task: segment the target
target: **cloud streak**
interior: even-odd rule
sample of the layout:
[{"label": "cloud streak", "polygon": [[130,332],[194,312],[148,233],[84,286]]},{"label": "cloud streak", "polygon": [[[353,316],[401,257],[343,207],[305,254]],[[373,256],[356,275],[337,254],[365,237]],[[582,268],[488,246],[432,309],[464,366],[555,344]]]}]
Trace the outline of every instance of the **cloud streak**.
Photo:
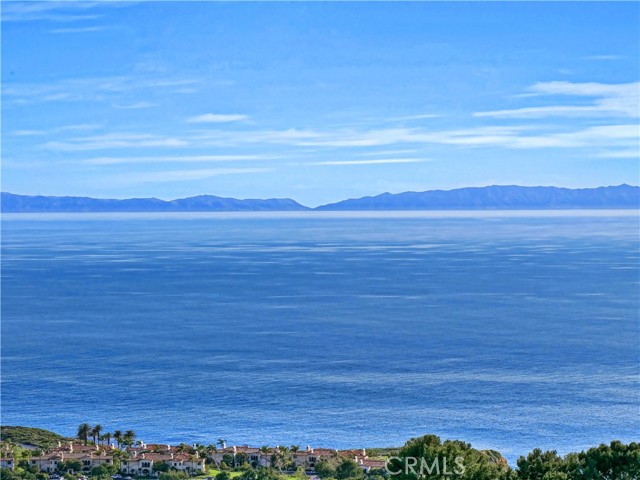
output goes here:
[{"label": "cloud streak", "polygon": [[53,22],[72,22],[99,18],[103,15],[85,13],[95,8],[116,7],[125,7],[136,2],[130,2],[110,1],[106,2],[102,1],[10,1],[2,3],[2,22],[52,21]]},{"label": "cloud streak", "polygon": [[[176,87],[192,87],[201,81],[194,78],[130,74],[117,76],[66,79],[55,83],[23,83],[17,84],[5,83],[2,88],[3,101],[13,104],[22,105],[28,105],[41,102],[64,101],[85,102],[92,101],[101,102],[99,101],[123,102],[122,98],[131,93],[138,95],[150,90],[164,90]],[[132,105],[149,104],[141,100]]]},{"label": "cloud streak", "polygon": [[560,82],[545,82],[535,84],[527,92],[533,96],[549,96],[590,97],[595,99],[588,105],[557,105],[477,112],[473,115],[477,117],[510,118],[576,117],[619,117],[638,118],[640,114],[640,82],[621,84],[582,83]]},{"label": "cloud streak", "polygon": [[308,165],[371,165],[394,164],[421,163],[429,160],[424,159],[382,159],[360,160],[329,161],[312,162]]},{"label": "cloud streak", "polygon": [[272,169],[264,168],[216,168],[214,169],[195,169],[147,172],[121,175],[115,175],[110,177],[111,181],[121,186],[149,183],[162,183],[192,181],[203,180],[219,176],[261,173],[269,172]]},{"label": "cloud streak", "polygon": [[104,26],[88,26],[86,27],[80,27],[72,28],[74,27],[64,28],[60,28],[49,30],[49,33],[58,34],[88,33],[93,32],[97,32],[107,30],[112,27]]},{"label": "cloud streak", "polygon": [[101,135],[75,138],[68,141],[53,141],[42,144],[41,147],[48,150],[69,152],[125,148],[167,147],[171,148],[188,146],[190,144],[185,140],[172,137],[166,137],[150,134],[134,134],[113,133]]},{"label": "cloud streak", "polygon": [[208,113],[200,115],[191,117],[186,120],[187,123],[222,123],[235,122],[245,120],[249,118],[247,115],[237,114],[220,114]]},{"label": "cloud streak", "polygon": [[144,163],[195,163],[218,162],[251,161],[273,159],[278,158],[273,156],[249,155],[183,155],[181,156],[159,156],[137,157],[102,157],[87,159],[81,162],[83,163],[93,165],[139,164]]}]

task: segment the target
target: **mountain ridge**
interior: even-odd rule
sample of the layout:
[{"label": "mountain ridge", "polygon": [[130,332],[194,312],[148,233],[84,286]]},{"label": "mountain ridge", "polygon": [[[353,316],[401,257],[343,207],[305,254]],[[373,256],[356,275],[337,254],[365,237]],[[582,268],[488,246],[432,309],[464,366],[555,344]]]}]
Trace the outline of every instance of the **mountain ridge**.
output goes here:
[{"label": "mountain ridge", "polygon": [[550,186],[538,187],[528,187],[513,185],[494,185],[482,187],[470,187],[448,190],[431,190],[420,192],[411,191],[394,194],[387,192],[378,195],[344,200],[319,206],[312,209],[289,198],[249,199],[239,199],[205,194],[166,201],[157,198],[99,199],[91,197],[24,195],[1,192],[1,213],[71,213],[94,212],[213,212],[236,211],[380,211],[403,210],[476,210],[579,209],[640,209],[640,186],[622,185],[574,189]]},{"label": "mountain ridge", "polygon": [[640,187],[623,184],[616,186],[574,189],[550,186],[540,187],[526,187],[514,185],[494,185],[483,187],[470,187],[448,190],[433,190],[421,192],[406,192],[395,194],[387,192],[378,195],[345,200],[320,206],[316,210],[333,211],[403,210],[463,210],[538,209],[583,209],[592,208],[597,209],[640,208]]}]

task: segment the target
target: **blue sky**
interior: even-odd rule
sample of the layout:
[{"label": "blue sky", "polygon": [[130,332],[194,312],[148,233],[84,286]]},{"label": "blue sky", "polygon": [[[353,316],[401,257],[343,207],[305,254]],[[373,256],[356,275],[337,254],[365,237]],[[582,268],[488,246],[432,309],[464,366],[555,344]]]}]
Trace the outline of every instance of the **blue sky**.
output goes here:
[{"label": "blue sky", "polygon": [[503,184],[585,187],[626,183],[637,185],[639,174],[640,5],[636,2],[502,3],[378,3],[54,2],[7,2],[2,9],[2,189],[13,193],[107,197],[153,196],[168,199],[207,193],[242,198],[290,197],[311,206],[341,199],[381,193]]}]

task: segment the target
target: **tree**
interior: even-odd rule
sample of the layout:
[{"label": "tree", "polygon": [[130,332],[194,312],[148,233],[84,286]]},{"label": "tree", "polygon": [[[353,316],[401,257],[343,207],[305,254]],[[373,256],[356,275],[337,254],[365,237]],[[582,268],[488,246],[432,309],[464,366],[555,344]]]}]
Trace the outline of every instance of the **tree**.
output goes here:
[{"label": "tree", "polygon": [[120,448],[122,442],[124,437],[123,433],[119,430],[115,430],[113,434],[113,437],[114,439],[117,443],[118,448]]},{"label": "tree", "polygon": [[478,450],[472,448],[470,444],[459,441],[448,441],[441,442],[439,437],[432,435],[413,439],[406,443],[395,458],[391,458],[388,463],[390,473],[394,474],[394,480],[418,480],[416,479],[442,480],[454,478],[458,480],[504,480],[513,477],[507,465],[495,462],[490,456]]},{"label": "tree", "polygon": [[240,452],[242,453],[237,453],[235,456],[235,465],[233,466],[238,466],[240,467],[248,463],[249,459],[249,457],[246,453]]},{"label": "tree", "polygon": [[96,424],[91,430],[91,434],[93,438],[94,442],[94,444],[97,444],[101,433],[103,428],[100,424]]},{"label": "tree", "polygon": [[156,472],[168,472],[170,469],[170,465],[167,463],[163,461],[158,461],[153,463],[153,471]]},{"label": "tree", "polygon": [[222,449],[226,448],[227,439],[219,438],[217,441],[217,443],[220,447]]},{"label": "tree", "polygon": [[544,452],[536,448],[525,457],[521,457],[517,460],[518,470],[518,478],[525,480],[546,480],[549,478],[557,477],[557,474],[564,473],[564,463],[562,458],[558,456],[557,451],[548,451]]},{"label": "tree", "polygon": [[627,480],[640,478],[640,443],[632,443],[626,445],[619,441],[614,441],[609,445],[601,444],[601,445],[579,453],[571,453],[562,458],[554,451],[543,452],[539,449],[535,449],[525,457],[519,457],[518,462],[517,479],[522,480]]},{"label": "tree", "polygon": [[65,473],[70,471],[77,472],[82,471],[82,462],[78,460],[66,460],[60,462],[57,466],[57,471],[60,473]]},{"label": "tree", "polygon": [[613,441],[609,446],[602,444],[578,455],[578,459],[582,467],[583,474],[585,478],[619,479],[623,480],[640,478],[640,443],[631,442],[628,446],[619,441]]},{"label": "tree", "polygon": [[332,478],[336,476],[336,467],[326,460],[321,460],[316,463],[314,470],[315,470],[316,475],[322,479],[328,478]]},{"label": "tree", "polygon": [[92,428],[91,427],[88,423],[82,423],[78,428],[77,433],[77,437],[82,440],[84,441],[84,445],[87,445],[89,436],[91,433]]},{"label": "tree", "polygon": [[218,480],[230,480],[231,478],[231,476],[229,472],[225,471],[222,471],[216,475],[215,479]]},{"label": "tree", "polygon": [[240,475],[239,480],[257,480],[257,474],[256,470],[252,469],[247,469],[249,470],[246,470]]},{"label": "tree", "polygon": [[131,445],[133,444],[136,437],[135,431],[131,430],[127,430],[124,434],[123,439],[123,443],[128,444],[126,445]]},{"label": "tree", "polygon": [[160,473],[159,480],[183,480],[189,478],[188,474],[184,472],[162,472],[164,473]]},{"label": "tree", "polygon": [[190,454],[196,453],[194,452],[196,451],[192,446],[185,444],[187,443],[180,443],[176,450],[179,452],[184,452]]},{"label": "tree", "polygon": [[91,477],[96,477],[109,476],[117,472],[118,468],[112,465],[103,464],[93,468],[91,472]]},{"label": "tree", "polygon": [[222,458],[220,465],[221,468],[232,468],[232,467],[234,463],[234,459],[233,455],[226,453],[225,453]]},{"label": "tree", "polygon": [[350,459],[344,459],[341,464],[337,467],[336,472],[336,477],[338,480],[355,479],[362,479],[364,476],[364,471],[354,460]]},{"label": "tree", "polygon": [[111,445],[111,442],[112,434],[108,432],[107,432],[102,436],[102,440],[106,442],[107,445]]},{"label": "tree", "polygon": [[268,468],[261,468],[256,471],[257,475],[256,480],[284,480],[285,477],[278,472],[272,468],[266,467]]}]

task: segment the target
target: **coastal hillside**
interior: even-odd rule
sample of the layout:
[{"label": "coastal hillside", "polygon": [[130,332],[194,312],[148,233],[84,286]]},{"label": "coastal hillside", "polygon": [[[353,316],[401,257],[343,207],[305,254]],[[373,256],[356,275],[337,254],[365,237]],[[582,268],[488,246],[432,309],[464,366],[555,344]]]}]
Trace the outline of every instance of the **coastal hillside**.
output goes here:
[{"label": "coastal hillside", "polygon": [[[435,434],[409,439],[402,447],[338,450],[330,448],[303,448],[299,445],[251,447],[247,445],[227,445],[223,438],[213,443],[178,444],[146,443],[137,439],[134,430],[103,432],[102,426],[83,423],[78,428],[76,439],[67,439],[46,430],[21,427],[2,427],[3,440],[0,444],[0,477],[4,480],[46,480],[64,475],[65,480],[105,480],[122,478],[122,473],[130,479],[186,480],[195,477],[200,480],[213,477],[217,480],[381,480],[392,478],[399,480],[414,480],[418,478],[441,479],[458,478],[462,480],[640,479],[640,444],[616,441],[560,457],[555,451],[543,451],[537,448],[518,458],[516,470],[512,468],[501,454],[494,450],[476,450],[471,444],[458,440],[443,440]],[[29,445],[39,445],[37,450]],[[28,438],[35,442],[23,442]]]},{"label": "coastal hillside", "polygon": [[445,210],[554,209],[627,209],[640,207],[640,187],[623,184],[618,186],[578,189],[551,187],[493,186],[450,190],[437,190],[421,192],[406,192],[397,194],[385,193],[380,195],[346,200],[318,207],[317,210],[346,211],[395,210]]},{"label": "coastal hillside", "polygon": [[38,196],[20,195],[4,192],[1,195],[1,211],[5,213],[92,212],[208,212],[231,211],[296,211],[309,209],[290,199],[240,199],[203,195],[168,201],[152,198],[114,199],[97,199],[89,197],[51,196]]},{"label": "coastal hillside", "polygon": [[0,426],[0,441],[5,442],[9,442],[15,444],[19,444],[32,445],[38,447],[47,448],[55,444],[59,441],[71,440],[68,438],[53,432],[43,429],[18,426]]}]

